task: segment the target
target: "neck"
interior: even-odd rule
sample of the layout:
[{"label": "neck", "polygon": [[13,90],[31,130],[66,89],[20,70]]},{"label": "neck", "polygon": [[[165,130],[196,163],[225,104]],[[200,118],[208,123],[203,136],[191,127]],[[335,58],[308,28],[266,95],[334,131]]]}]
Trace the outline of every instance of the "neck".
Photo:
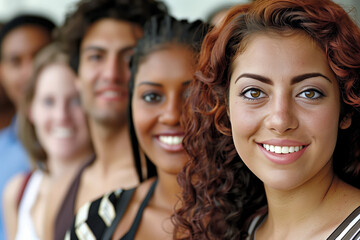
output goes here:
[{"label": "neck", "polygon": [[[124,167],[133,167],[134,164],[132,160],[133,156],[127,124],[122,125],[117,128],[112,127],[110,128],[102,126],[95,122],[90,121],[90,130],[96,155],[96,164],[101,165],[104,171],[109,168],[113,168],[113,164],[120,165]],[[121,160],[124,159],[124,161]]]},{"label": "neck", "polygon": [[267,229],[273,234],[277,235],[279,233],[284,236],[288,233],[302,225],[304,226],[322,214],[324,209],[328,206],[328,201],[331,197],[330,196],[334,191],[339,180],[334,174],[332,170],[331,164],[327,164],[330,166],[326,166],[324,171],[320,172],[314,177],[295,189],[288,191],[284,191],[273,189],[265,185],[265,187],[268,203],[268,218],[264,224],[264,228],[268,227]]},{"label": "neck", "polygon": [[158,181],[154,195],[154,204],[160,207],[161,208],[165,208],[169,211],[173,212],[174,208],[177,204],[181,193],[181,189],[177,181],[177,175],[165,173],[160,171],[158,171]]}]

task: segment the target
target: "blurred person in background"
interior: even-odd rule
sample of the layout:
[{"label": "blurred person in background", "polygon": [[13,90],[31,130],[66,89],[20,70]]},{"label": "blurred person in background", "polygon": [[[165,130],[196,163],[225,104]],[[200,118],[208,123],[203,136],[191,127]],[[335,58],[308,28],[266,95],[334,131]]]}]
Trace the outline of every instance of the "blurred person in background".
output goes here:
[{"label": "blurred person in background", "polygon": [[28,240],[43,239],[44,223],[48,195],[54,181],[64,175],[74,175],[80,167],[93,153],[85,115],[81,106],[78,93],[75,86],[75,74],[68,64],[68,58],[57,44],[51,44],[43,49],[36,57],[34,61],[34,74],[27,86],[19,117],[19,136],[29,155],[35,170],[28,175],[20,174],[14,177],[7,185],[4,192],[4,213],[8,239],[30,239]]},{"label": "blurred person in background", "polygon": [[[6,93],[15,107],[17,114],[20,110],[19,106],[24,92],[24,87],[29,80],[32,74],[32,69],[33,59],[36,53],[43,47],[51,42],[52,38],[52,32],[56,25],[50,19],[35,15],[19,15],[5,23],[1,29],[0,34],[0,79]],[[27,156],[25,151],[17,136],[18,132],[17,126],[16,115],[9,126],[0,132],[0,150],[3,154],[0,160],[0,198],[3,199],[3,189],[8,180],[17,173],[26,171],[30,168]],[[5,239],[2,221],[2,207],[0,207],[0,239]]]},{"label": "blurred person in background", "polygon": [[129,98],[131,119],[129,123],[134,151],[139,151],[139,147],[156,166],[158,177],[154,177],[143,182],[138,187],[126,190],[121,189],[107,194],[95,201],[85,204],[79,211],[75,219],[69,239],[84,239],[172,239],[173,226],[171,218],[181,190],[177,182],[177,175],[189,159],[182,145],[184,131],[180,123],[182,115],[182,107],[187,97],[188,87],[192,80],[200,50],[202,40],[207,32],[208,25],[200,21],[190,22],[183,20],[177,20],[169,16],[152,17],[145,27],[144,37],[138,43],[134,51],[131,67],[130,94]]},{"label": "blurred person in background", "polygon": [[[10,124],[13,117],[15,113],[15,109],[14,105],[10,100],[5,91],[0,80],[0,130],[6,127]],[[3,24],[4,23],[0,23],[0,31]],[[1,73],[0,75],[1,77]]]},{"label": "blurred person in background", "polygon": [[61,180],[54,190],[63,197],[55,197],[51,202],[52,207],[49,211],[45,239],[64,239],[66,231],[70,226],[75,213],[84,203],[97,198],[105,193],[121,187],[128,188],[135,186],[147,177],[156,174],[148,167],[148,173],[142,171],[141,162],[134,162],[134,159],[129,137],[127,108],[128,104],[128,84],[130,76],[129,62],[137,41],[143,34],[143,25],[151,16],[166,13],[166,8],[164,4],[151,0],[83,0],[78,3],[76,9],[68,15],[61,30],[61,39],[65,44],[70,55],[71,65],[77,74],[76,84],[79,90],[83,106],[88,118],[90,132],[96,156],[90,160],[80,169],[69,188],[64,186],[62,182],[67,180]]}]

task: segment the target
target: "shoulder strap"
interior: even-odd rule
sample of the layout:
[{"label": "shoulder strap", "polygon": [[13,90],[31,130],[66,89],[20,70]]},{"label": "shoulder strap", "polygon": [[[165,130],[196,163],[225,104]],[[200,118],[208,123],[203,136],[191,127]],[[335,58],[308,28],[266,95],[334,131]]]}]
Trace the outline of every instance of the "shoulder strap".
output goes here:
[{"label": "shoulder strap", "polygon": [[141,220],[143,213],[143,212],[152,196],[156,186],[158,179],[156,179],[149,190],[145,198],[140,206],[136,216],[132,225],[130,229],[121,239],[122,240],[133,240],[135,236]]},{"label": "shoulder strap", "polygon": [[76,197],[77,197],[79,187],[82,174],[85,169],[95,161],[95,154],[89,160],[85,162],[73,179],[69,186],[60,206],[59,210],[55,218],[54,230],[53,237],[54,240],[63,240],[67,230],[71,225],[72,221],[74,217]]},{"label": "shoulder strap", "polygon": [[337,228],[327,239],[328,240],[355,240],[360,239],[360,206],[359,206],[340,224]]},{"label": "shoulder strap", "polygon": [[29,181],[29,180],[31,177],[33,173],[33,171],[28,171],[30,172],[27,172],[23,182],[21,186],[19,194],[17,200],[17,210],[19,209],[20,203],[24,194],[24,192]]},{"label": "shoulder strap", "polygon": [[125,190],[121,195],[118,203],[116,209],[116,216],[110,227],[106,229],[103,236],[103,240],[110,240],[117,226],[125,212],[134,192],[136,188],[132,188],[132,189]]}]

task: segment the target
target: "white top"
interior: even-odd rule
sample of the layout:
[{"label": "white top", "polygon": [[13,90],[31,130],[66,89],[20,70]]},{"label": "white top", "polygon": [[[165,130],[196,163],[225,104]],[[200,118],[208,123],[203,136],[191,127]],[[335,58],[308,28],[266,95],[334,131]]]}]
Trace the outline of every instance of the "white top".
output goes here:
[{"label": "white top", "polygon": [[36,170],[31,176],[27,184],[19,206],[18,217],[17,230],[15,240],[39,240],[34,227],[32,218],[31,213],[32,208],[38,196],[41,182],[43,177],[43,173],[39,170]]}]

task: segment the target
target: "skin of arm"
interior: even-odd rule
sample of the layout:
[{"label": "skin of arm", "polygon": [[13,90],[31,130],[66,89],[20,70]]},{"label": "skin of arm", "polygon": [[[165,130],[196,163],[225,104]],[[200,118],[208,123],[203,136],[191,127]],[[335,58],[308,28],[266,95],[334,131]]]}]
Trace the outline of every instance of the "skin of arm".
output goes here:
[{"label": "skin of arm", "polygon": [[3,199],[4,222],[8,240],[12,240],[15,239],[17,228],[17,223],[18,207],[17,205],[19,193],[22,185],[24,183],[26,176],[23,174],[19,174],[12,178],[7,184],[4,190]]}]

